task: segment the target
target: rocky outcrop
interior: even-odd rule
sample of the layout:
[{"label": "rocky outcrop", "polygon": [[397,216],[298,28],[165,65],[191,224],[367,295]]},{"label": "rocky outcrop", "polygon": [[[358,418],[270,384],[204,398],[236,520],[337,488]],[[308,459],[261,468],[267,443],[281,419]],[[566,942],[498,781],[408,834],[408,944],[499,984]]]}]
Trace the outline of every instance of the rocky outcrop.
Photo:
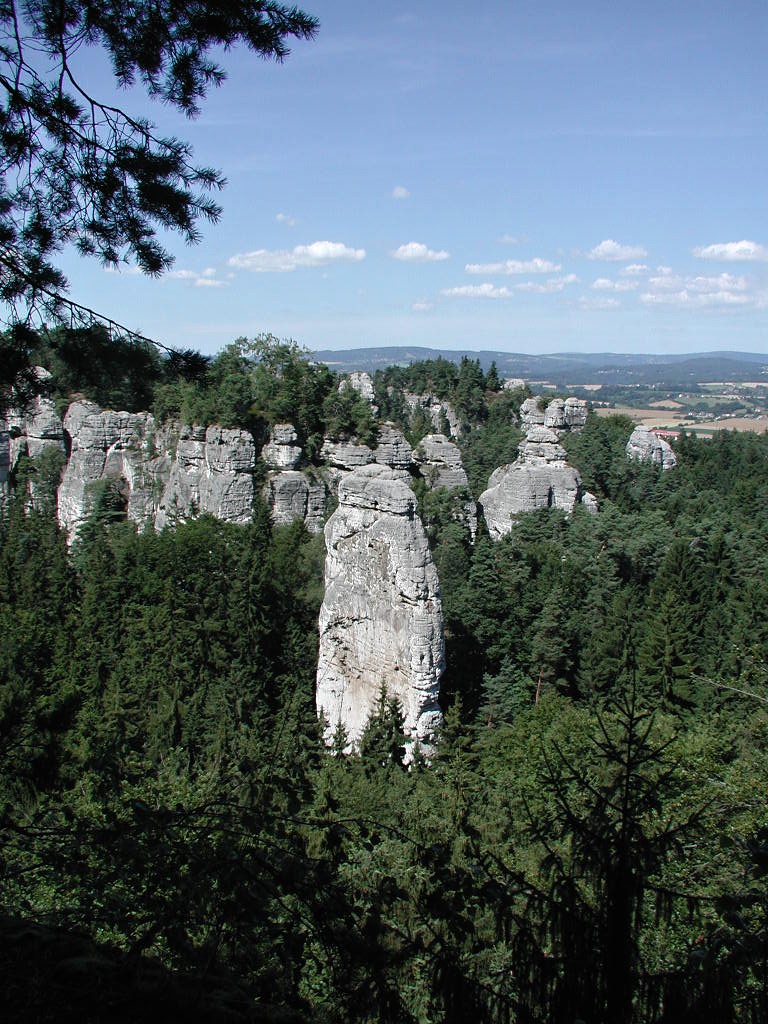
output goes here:
[{"label": "rocky outcrop", "polygon": [[363,371],[356,371],[351,373],[342,380],[339,385],[339,391],[347,383],[366,401],[375,409],[375,396],[373,380],[367,372]]},{"label": "rocky outcrop", "polygon": [[245,430],[224,428],[213,425],[204,430],[199,427],[181,427],[176,453],[155,519],[156,528],[161,529],[167,524],[200,513],[207,513],[226,522],[245,523],[250,521],[253,509],[256,450],[252,435]]},{"label": "rocky outcrop", "polygon": [[373,455],[375,462],[393,469],[402,470],[409,470],[413,462],[413,450],[401,430],[391,423],[382,423],[378,430],[377,447]]},{"label": "rocky outcrop", "polygon": [[155,426],[153,417],[149,413],[131,414],[124,412],[103,411],[94,402],[80,401],[72,404],[64,417],[64,429],[70,440],[70,456],[59,488],[57,502],[59,522],[72,538],[91,509],[97,484],[102,481],[112,481],[120,487],[125,499],[128,516],[141,526],[153,520],[161,490],[156,483],[162,475],[155,449]]},{"label": "rocky outcrop", "polygon": [[[40,394],[34,398],[25,411],[9,410],[5,423],[9,444],[9,469],[13,471],[20,457],[38,458],[46,448],[52,448],[63,453],[65,450],[64,433],[62,421],[56,410],[53,400]],[[39,379],[44,380],[51,376],[48,372],[37,366],[36,372]]]},{"label": "rocky outcrop", "polygon": [[0,509],[8,498],[10,468],[10,439],[6,421],[0,418]]},{"label": "rocky outcrop", "polygon": [[670,445],[647,428],[643,426],[636,426],[627,443],[626,451],[629,458],[658,465],[664,470],[674,468],[677,464],[676,456]]},{"label": "rocky outcrop", "polygon": [[270,433],[270,441],[262,448],[261,457],[268,467],[277,470],[293,470],[297,468],[302,456],[302,450],[298,443],[298,435],[292,423],[275,424]]},{"label": "rocky outcrop", "polygon": [[315,470],[300,471],[292,470],[283,471],[270,473],[262,493],[269,506],[272,520],[275,525],[288,525],[298,520],[303,520],[308,531],[318,533],[322,530],[326,511],[326,485]]},{"label": "rocky outcrop", "polygon": [[350,471],[373,462],[374,458],[373,450],[367,446],[358,444],[353,441],[335,441],[330,438],[325,438],[321,450],[321,455],[331,468]]},{"label": "rocky outcrop", "polygon": [[545,411],[544,407],[540,404],[540,399],[532,397],[527,399],[521,404],[520,411],[520,423],[521,429],[525,432],[529,431],[533,426],[544,426]]},{"label": "rocky outcrop", "polygon": [[317,678],[317,709],[327,720],[330,735],[341,722],[352,745],[357,742],[383,687],[401,703],[407,736],[427,746],[443,718],[438,704],[439,682],[444,666],[443,623],[439,584],[424,530],[416,512],[416,501],[404,474],[379,465],[368,465],[344,476],[339,485],[339,505],[326,524],[325,594],[319,618],[320,645]]},{"label": "rocky outcrop", "polygon": [[103,411],[95,403],[84,401],[72,403],[64,419],[64,428],[70,439],[70,456],[59,488],[57,505],[60,524],[72,537],[89,513],[99,482],[111,481],[123,494],[128,518],[142,527],[150,523],[157,529],[205,512],[225,521],[244,523],[251,519],[254,493],[253,476],[256,458],[254,441],[248,431],[211,426],[207,428],[169,424],[158,429],[151,414]]},{"label": "rocky outcrop", "polygon": [[543,425],[558,432],[572,431],[577,433],[581,431],[586,424],[588,412],[587,403],[583,400],[571,397],[567,399],[555,398],[549,403],[544,412]]},{"label": "rocky outcrop", "polygon": [[444,435],[437,433],[425,436],[419,443],[414,453],[414,461],[418,467],[421,475],[430,488],[468,488],[468,479],[462,463],[461,454],[457,446]]},{"label": "rocky outcrop", "polygon": [[573,397],[569,397],[565,402],[565,421],[567,429],[575,433],[580,433],[586,425],[588,416],[588,405],[586,401]]},{"label": "rocky outcrop", "polygon": [[[546,508],[559,508],[569,513],[584,498],[579,473],[566,463],[566,453],[560,444],[556,432],[542,426],[535,426],[529,430],[525,440],[520,444],[520,455],[515,463],[501,467],[492,473],[486,491],[479,497],[491,537],[497,539],[510,531],[513,516]],[[590,495],[586,506],[592,511],[596,510],[596,500]]]},{"label": "rocky outcrop", "polygon": [[528,398],[522,404],[520,410],[520,426],[526,432],[535,426],[544,426],[559,433],[568,432],[581,432],[587,422],[588,410],[587,403],[581,399],[570,397],[566,399],[554,398],[546,404],[544,398]]}]

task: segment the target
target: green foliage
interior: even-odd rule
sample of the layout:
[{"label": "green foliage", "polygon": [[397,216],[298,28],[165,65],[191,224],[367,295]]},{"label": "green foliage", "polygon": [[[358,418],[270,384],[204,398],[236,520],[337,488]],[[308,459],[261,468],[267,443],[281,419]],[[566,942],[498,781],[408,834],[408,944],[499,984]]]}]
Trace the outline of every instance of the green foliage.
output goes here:
[{"label": "green foliage", "polygon": [[[446,724],[430,760],[414,745],[407,767],[401,710],[383,688],[357,750],[346,755],[343,729],[324,750],[314,696],[324,543],[298,525],[274,530],[262,503],[242,528],[203,517],[161,532],[137,534],[113,485],[93,489],[90,518],[70,552],[56,526],[53,501],[60,457],[23,461],[0,519],[0,834],[0,900],[28,935],[55,933],[79,952],[85,934],[93,944],[82,977],[95,986],[106,963],[154,963],[164,979],[184,979],[221,1018],[340,1022],[554,1022],[762,1024],[766,1011],[766,803],[768,799],[768,532],[765,439],[731,434],[713,443],[684,438],[673,473],[626,462],[627,423],[591,419],[583,435],[569,438],[570,456],[601,497],[598,516],[549,510],[520,517],[498,543],[481,531],[473,546],[464,519],[469,494],[413,484],[441,580],[448,664],[440,695]],[[359,437],[357,397],[290,344],[264,338],[231,346],[199,377],[162,384],[157,396],[248,421],[257,433],[284,419],[299,425],[308,454],[329,425]],[[513,414],[521,396],[487,389],[484,413],[463,441],[476,480],[517,443]],[[454,398],[462,372],[470,398],[478,384],[471,359],[446,384]],[[0,957],[0,984],[18,993],[14,970]]]},{"label": "green foliage", "polygon": [[[282,60],[288,52],[286,39],[312,37],[317,21],[295,8],[257,2],[224,2],[214,12],[180,6],[160,8],[144,1],[127,7],[107,0],[99,5],[71,1],[64,12],[50,0],[43,0],[20,9],[12,2],[0,9],[4,44],[0,53],[0,154],[8,185],[0,209],[0,276],[8,326],[62,322],[76,317],[88,327],[99,315],[64,298],[67,281],[55,264],[56,254],[69,245],[109,266],[132,261],[146,273],[161,274],[173,261],[161,238],[164,231],[178,232],[188,243],[198,241],[200,220],[217,221],[221,210],[210,195],[223,187],[224,180],[215,169],[194,165],[188,144],[160,134],[153,125],[100,99],[87,81],[80,81],[71,56],[83,45],[99,47],[108,60],[117,86],[140,85],[145,92],[188,116],[196,115],[210,87],[222,83],[225,72],[211,57],[241,42],[261,58]],[[0,391],[3,395],[23,377],[30,350],[22,333],[12,330],[11,361],[1,361]]]},{"label": "green foliage", "polygon": [[349,382],[345,380],[340,387],[330,391],[323,404],[323,418],[326,434],[335,440],[350,440],[354,438],[360,444],[376,447],[377,435],[377,426],[373,416],[370,404],[355,390]]}]

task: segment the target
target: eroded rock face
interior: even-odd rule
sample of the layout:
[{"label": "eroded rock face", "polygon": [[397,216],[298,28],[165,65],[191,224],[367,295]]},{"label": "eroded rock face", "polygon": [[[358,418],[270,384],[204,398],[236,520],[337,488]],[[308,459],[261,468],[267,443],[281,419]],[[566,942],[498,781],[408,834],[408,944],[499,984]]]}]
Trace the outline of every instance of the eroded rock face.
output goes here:
[{"label": "eroded rock face", "polygon": [[182,428],[176,454],[156,517],[156,525],[158,529],[177,518],[185,519],[191,514],[208,513],[221,520],[236,523],[250,522],[253,508],[254,490],[253,476],[256,460],[255,444],[251,434],[245,430],[224,428],[212,425],[203,432],[201,428]]},{"label": "eroded rock face", "polygon": [[582,399],[571,397],[565,400],[565,406],[564,411],[566,427],[573,432],[577,433],[581,432],[586,424],[588,415],[588,409],[587,402]]},{"label": "eroded rock face", "polygon": [[262,449],[261,456],[264,461],[271,469],[282,470],[295,470],[301,461],[302,451],[298,443],[298,436],[292,423],[277,424],[271,429],[270,440]]},{"label": "eroded rock face", "polygon": [[[38,458],[46,448],[53,448],[63,453],[65,449],[62,420],[56,411],[53,400],[44,396],[36,396],[24,412],[13,410],[9,411],[5,425],[9,442],[9,470],[13,470],[21,456]],[[43,379],[51,376],[41,368],[36,367],[37,376]]]},{"label": "eroded rock face", "polygon": [[540,406],[538,398],[528,398],[521,404],[520,411],[520,425],[522,430],[526,432],[536,425],[544,426],[545,412]]},{"label": "eroded rock face", "polygon": [[642,426],[637,426],[634,430],[627,443],[626,450],[628,457],[640,461],[648,462],[660,466],[664,471],[673,468],[677,465],[676,456],[670,445],[662,438],[660,438],[647,428]]},{"label": "eroded rock face", "polygon": [[212,426],[206,428],[169,423],[158,429],[151,414],[103,411],[94,402],[73,402],[64,418],[64,428],[70,439],[71,453],[58,492],[58,519],[72,538],[92,507],[95,486],[103,481],[113,481],[125,497],[127,516],[141,527],[151,523],[157,529],[205,512],[225,521],[244,523],[251,519],[254,493],[253,476],[256,458],[254,439],[248,432]]},{"label": "eroded rock face", "polygon": [[326,488],[322,480],[315,471],[282,470],[284,471],[270,473],[262,494],[270,508],[272,521],[277,525],[288,525],[298,520],[303,520],[309,532],[318,533],[322,530],[326,507]]},{"label": "eroded rock face", "polygon": [[359,445],[352,441],[335,441],[330,438],[325,438],[321,450],[321,456],[333,469],[352,470],[371,463],[375,460],[373,450],[365,445]]},{"label": "eroded rock face", "polygon": [[414,453],[414,462],[418,465],[420,474],[431,488],[468,488],[468,480],[463,465],[459,448],[444,435],[439,433],[426,435],[419,443]]},{"label": "eroded rock face", "polygon": [[373,454],[375,462],[393,469],[402,470],[408,470],[413,462],[413,450],[401,430],[391,423],[382,423],[378,430],[377,447]]},{"label": "eroded rock face", "polygon": [[155,448],[155,425],[153,417],[148,413],[130,414],[126,412],[103,411],[94,402],[83,401],[72,403],[64,418],[64,429],[70,438],[71,450],[58,492],[57,505],[59,523],[72,538],[92,508],[95,483],[108,480],[119,483],[126,497],[128,516],[141,526],[153,520],[161,488],[156,484],[162,473]]},{"label": "eroded rock face", "polygon": [[[565,462],[566,454],[554,431],[542,426],[535,426],[529,430],[526,439],[520,444],[520,455],[515,463],[500,467],[491,474],[486,491],[481,495],[480,500],[491,537],[497,539],[510,531],[513,516],[546,508],[560,508],[570,514],[577,503],[583,500],[581,479],[577,471]],[[596,502],[590,494],[589,511],[596,511]]]},{"label": "eroded rock face", "polygon": [[370,404],[374,407],[375,399],[375,395],[373,381],[372,377],[366,371],[353,371],[339,383],[339,390],[341,390],[347,382],[356,392]]},{"label": "eroded rock face", "polygon": [[0,509],[7,499],[8,495],[10,468],[10,439],[6,421],[0,418]]},{"label": "eroded rock face", "polygon": [[317,678],[317,709],[327,719],[331,735],[340,721],[351,744],[357,743],[384,684],[389,695],[398,699],[404,713],[406,734],[427,746],[443,718],[438,704],[439,680],[444,668],[443,620],[438,578],[406,474],[378,465],[368,465],[344,476],[339,483],[339,505],[326,524],[325,594],[319,618],[320,645]]}]

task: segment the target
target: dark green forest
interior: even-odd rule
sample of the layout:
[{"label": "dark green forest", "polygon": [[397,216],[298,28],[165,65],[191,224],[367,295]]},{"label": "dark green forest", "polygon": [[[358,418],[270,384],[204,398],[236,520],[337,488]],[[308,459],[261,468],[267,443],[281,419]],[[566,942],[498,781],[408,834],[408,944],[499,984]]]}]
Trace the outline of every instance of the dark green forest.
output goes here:
[{"label": "dark green forest", "polygon": [[[509,535],[493,543],[481,525],[474,545],[453,513],[462,496],[416,489],[442,586],[448,664],[440,693],[446,724],[434,756],[407,765],[399,709],[384,693],[355,754],[324,748],[314,698],[324,545],[299,524],[276,529],[259,500],[246,527],[205,518],[145,533],[101,502],[69,550],[55,517],[56,463],[21,464],[0,520],[0,974],[8,1019],[27,1021],[138,1021],[160,1012],[167,1020],[537,1024],[758,1024],[768,1019],[768,437],[719,431],[711,441],[684,436],[676,444],[678,467],[665,473],[625,458],[630,421],[590,416],[586,429],[562,441],[601,511],[520,515]],[[107,377],[78,356],[77,337],[59,336],[38,357],[54,372],[51,387],[62,403],[73,392],[167,417],[246,427],[262,437],[274,422],[293,421],[308,461],[317,460],[323,436],[374,438],[370,406],[292,346],[267,338],[231,346],[215,358],[170,363],[133,344]],[[513,417],[526,393],[501,391],[497,375],[469,358],[457,366],[440,359],[375,375],[380,416],[400,423],[414,443],[430,429],[402,403],[403,390],[430,391],[452,402],[466,427],[460,446],[475,498],[496,466],[513,459],[521,436]]]}]

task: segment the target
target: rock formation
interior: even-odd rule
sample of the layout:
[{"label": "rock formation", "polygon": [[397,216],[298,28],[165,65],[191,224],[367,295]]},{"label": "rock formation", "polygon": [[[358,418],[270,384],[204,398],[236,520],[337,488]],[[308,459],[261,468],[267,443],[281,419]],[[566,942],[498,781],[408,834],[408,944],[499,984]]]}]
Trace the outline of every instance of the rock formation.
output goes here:
[{"label": "rock formation", "polygon": [[90,510],[97,483],[111,480],[125,496],[127,517],[142,527],[149,523],[158,528],[205,512],[225,521],[244,523],[251,519],[254,493],[253,476],[256,456],[253,438],[247,431],[211,426],[207,428],[169,424],[158,429],[151,414],[106,411],[90,401],[73,402],[64,419],[64,429],[70,440],[70,455],[59,488],[57,502],[59,523],[73,537]]},{"label": "rock formation", "polygon": [[302,456],[302,450],[298,443],[298,436],[292,423],[283,423],[274,425],[270,434],[270,441],[262,448],[261,457],[270,469],[281,470],[293,470],[297,468]]},{"label": "rock formation", "polygon": [[596,511],[596,501],[593,496],[583,494],[580,477],[577,471],[566,463],[566,453],[560,444],[556,432],[542,426],[534,426],[529,430],[525,440],[520,445],[520,455],[515,463],[501,467],[493,472],[488,482],[488,488],[481,496],[479,502],[482,507],[491,537],[497,539],[511,530],[511,516],[545,508],[562,508],[569,514],[577,503],[583,502],[590,511]]},{"label": "rock formation", "polygon": [[253,508],[256,453],[253,437],[245,430],[224,428],[214,425],[206,429],[199,427],[181,427],[176,453],[155,519],[158,530],[176,518],[184,519],[197,513],[208,513],[221,520],[236,523],[250,522]]},{"label": "rock formation", "polygon": [[520,420],[521,428],[526,432],[535,426],[544,426],[559,433],[570,431],[575,432],[580,432],[586,424],[588,412],[587,403],[581,399],[570,397],[566,399],[555,398],[545,404],[543,398],[528,398],[522,404],[520,410]]},{"label": "rock formation", "polygon": [[373,454],[374,461],[379,464],[393,469],[404,470],[409,470],[413,463],[413,450],[401,430],[391,423],[382,423],[378,430],[377,447]]},{"label": "rock formation", "polygon": [[521,429],[525,432],[529,431],[533,426],[544,426],[545,411],[538,398],[533,397],[525,400],[520,407],[520,423]]},{"label": "rock formation", "polygon": [[416,501],[404,474],[379,465],[368,465],[344,476],[339,483],[339,505],[326,524],[325,594],[319,618],[320,645],[317,678],[317,709],[327,720],[331,734],[340,721],[351,744],[357,743],[384,684],[389,695],[398,699],[404,712],[406,735],[428,746],[442,718],[438,702],[439,682],[444,666],[443,624],[439,584],[423,527],[416,513]]},{"label": "rock formation", "polygon": [[126,501],[128,516],[142,526],[148,521],[153,521],[162,489],[157,486],[158,470],[154,443],[155,425],[153,417],[149,413],[131,414],[124,412],[103,411],[94,402],[80,401],[72,404],[66,414],[63,426],[70,443],[70,455],[58,492],[57,504],[59,523],[72,537],[91,509],[96,484],[102,481],[113,481],[119,485]]},{"label": "rock formation", "polygon": [[644,426],[636,426],[627,443],[626,450],[628,457],[639,461],[650,462],[655,465],[661,466],[662,470],[669,470],[677,465],[676,455],[668,443]]},{"label": "rock formation", "polygon": [[326,509],[326,487],[324,482],[315,470],[309,469],[304,471],[290,470],[270,473],[262,493],[269,506],[272,520],[275,525],[287,525],[302,519],[309,532],[318,533],[322,530]]},{"label": "rock formation", "polygon": [[362,371],[353,371],[339,383],[339,391],[348,382],[351,387],[375,409],[375,396],[373,380],[368,372]]},{"label": "rock formation", "polygon": [[[457,446],[441,434],[431,434],[424,437],[414,451],[414,461],[418,468],[420,475],[430,489],[463,489],[468,491],[468,479],[462,463],[461,454]],[[470,497],[456,518],[465,523],[474,542],[477,529],[477,509],[475,503]]]}]

